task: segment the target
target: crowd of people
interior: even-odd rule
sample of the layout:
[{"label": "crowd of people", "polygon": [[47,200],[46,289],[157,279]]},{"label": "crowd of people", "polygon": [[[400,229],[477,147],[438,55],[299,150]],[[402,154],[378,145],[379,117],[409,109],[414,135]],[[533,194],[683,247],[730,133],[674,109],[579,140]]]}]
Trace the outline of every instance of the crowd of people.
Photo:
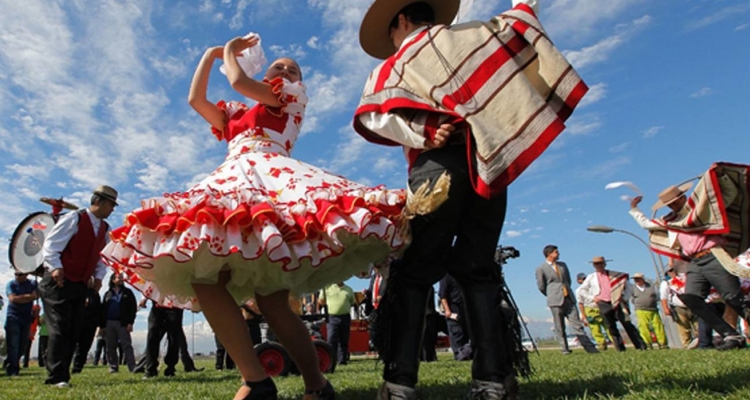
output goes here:
[{"label": "crowd of people", "polygon": [[[260,43],[257,35],[236,38],[205,50],[195,71],[188,96],[189,105],[208,123],[215,138],[228,144],[225,162],[191,188],[141,201],[141,207],[126,214],[124,225],[112,230],[106,220],[117,206],[118,192],[106,184],[95,188],[88,208],[61,216],[44,242],[44,272],[38,286],[21,272],[8,287],[8,375],[17,375],[33,319],[32,303],[41,297],[47,346],[41,357],[48,373],[45,383],[64,389],[81,369],[95,337],[103,338],[109,372],[118,373],[121,364],[149,379],[157,375],[160,342],[166,334],[169,344],[164,375],[171,376],[180,357],[187,372],[197,370],[187,351],[182,325],[183,308],[203,313],[217,337],[216,369],[237,369],[243,380],[234,399],[277,399],[277,389],[253,348],[261,340],[258,323],[261,317],[268,326],[267,334],[283,345],[302,376],[305,400],[333,400],[337,392],[321,372],[310,332],[299,315],[309,306],[298,303],[298,294],[318,293],[316,307],[327,307],[329,340],[339,364],[349,363],[350,310],[355,302],[353,290],[341,282],[375,268],[370,290],[371,338],[384,367],[377,399],[417,399],[420,362],[435,360],[433,338],[436,330],[434,285],[440,282],[438,295],[456,360],[472,360],[469,399],[514,399],[519,391],[517,377],[530,374],[527,355],[522,346],[518,317],[514,312],[495,255],[506,213],[508,187],[559,134],[588,87],[548,38],[536,17],[537,0],[513,0],[514,8],[486,22],[452,25],[460,0],[375,0],[362,20],[359,40],[364,52],[382,61],[370,74],[352,121],[355,131],[370,143],[403,146],[408,164],[408,190],[365,186],[290,157],[309,103],[299,63],[286,56],[273,61],[261,79],[255,79],[240,58]],[[569,354],[566,324],[587,352],[599,353],[611,342],[619,352],[626,349],[618,321],[636,349],[650,348],[668,346],[657,308],[663,300],[684,328],[681,339],[692,344],[694,318],[721,336],[717,349],[744,348],[745,338],[706,301],[712,286],[725,304],[745,319],[750,318],[750,303],[714,251],[737,239],[712,207],[733,205],[728,191],[699,192],[713,217],[710,227],[695,224],[706,219],[685,216],[700,207],[686,200],[685,189],[672,187],[658,196],[673,212],[658,220],[649,220],[637,208],[640,198],[633,199],[631,214],[641,226],[653,233],[653,246],[670,255],[690,261],[686,271],[670,270],[667,285],[658,287],[641,275],[611,270],[601,255],[590,260],[595,272],[577,277],[581,287],[571,288],[571,272],[554,244],[543,248],[544,262],[535,270],[539,291],[546,296],[563,354]],[[130,285],[152,301],[145,358],[136,363],[131,337],[138,305]],[[218,59],[236,96],[256,101],[252,107],[237,101],[211,101],[207,96],[212,66]],[[103,298],[98,295],[107,270],[114,270]],[[595,330],[593,342],[584,330],[585,324]],[[724,179],[710,188],[730,186]]]}]

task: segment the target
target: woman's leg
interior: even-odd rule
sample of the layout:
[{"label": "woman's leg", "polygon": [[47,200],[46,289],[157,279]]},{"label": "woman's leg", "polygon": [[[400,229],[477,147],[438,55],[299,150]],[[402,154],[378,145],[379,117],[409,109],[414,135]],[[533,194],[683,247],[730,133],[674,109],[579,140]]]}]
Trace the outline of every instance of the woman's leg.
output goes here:
[{"label": "woman's leg", "polygon": [[284,346],[302,374],[306,389],[311,390],[322,389],[327,383],[319,368],[318,358],[307,328],[299,316],[294,313],[289,306],[289,291],[283,290],[267,296],[256,296],[256,302],[267,322],[273,330],[278,339]]},{"label": "woman's leg", "polygon": [[[239,370],[244,381],[258,382],[268,378],[256,355],[243,318],[239,308],[233,298],[227,290],[226,285],[230,276],[228,271],[221,272],[217,283],[208,285],[204,284],[193,284],[194,291],[204,314],[219,340],[231,355]],[[249,391],[249,387],[243,386],[238,392],[236,398],[243,398]]]}]

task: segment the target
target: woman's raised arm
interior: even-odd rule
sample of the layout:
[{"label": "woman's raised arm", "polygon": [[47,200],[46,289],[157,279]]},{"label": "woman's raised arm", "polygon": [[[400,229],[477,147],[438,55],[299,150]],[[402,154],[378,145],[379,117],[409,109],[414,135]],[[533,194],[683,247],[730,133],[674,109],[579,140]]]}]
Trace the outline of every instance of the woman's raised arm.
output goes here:
[{"label": "woman's raised arm", "polygon": [[206,50],[197,67],[193,77],[189,93],[188,100],[191,107],[216,129],[223,131],[225,124],[225,113],[217,106],[207,99],[207,87],[211,69],[213,65],[214,60],[223,56],[223,47],[217,46]]}]

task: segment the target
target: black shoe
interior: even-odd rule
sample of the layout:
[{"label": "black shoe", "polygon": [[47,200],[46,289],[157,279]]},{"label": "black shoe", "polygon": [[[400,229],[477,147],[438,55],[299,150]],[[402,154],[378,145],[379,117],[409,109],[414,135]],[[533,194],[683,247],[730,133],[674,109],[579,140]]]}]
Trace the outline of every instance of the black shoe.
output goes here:
[{"label": "black shoe", "polygon": [[205,370],[205,367],[196,368],[194,367],[190,369],[185,369],[186,374],[187,373],[196,372],[201,372]]},{"label": "black shoe", "polygon": [[157,377],[157,375],[153,374],[145,374],[142,378],[142,380],[148,380],[153,379]]},{"label": "black shoe", "polygon": [[78,374],[82,372],[82,369],[74,368],[71,371],[72,374]]},{"label": "black shoe", "polygon": [[517,383],[514,377],[511,376],[506,379],[504,383],[484,381],[472,380],[471,387],[469,395],[469,399],[474,400],[498,400],[515,399],[517,395]]},{"label": "black shoe", "polygon": [[175,375],[175,369],[171,368],[169,368],[164,371],[164,376],[169,377],[174,377]]},{"label": "black shoe", "polygon": [[419,392],[414,388],[396,384],[385,381],[378,390],[376,397],[377,400],[420,400]]},{"label": "black shoe", "polygon": [[263,380],[258,382],[252,382],[246,381],[244,384],[249,387],[251,391],[243,400],[277,400],[277,389],[274,383],[269,377]]},{"label": "black shoe", "polygon": [[135,373],[145,373],[145,367],[143,366],[138,366],[134,368],[132,372]]},{"label": "black shoe", "polygon": [[327,381],[325,386],[321,389],[317,390],[306,390],[304,394],[307,395],[316,395],[318,398],[318,400],[335,400],[335,391],[329,381]]},{"label": "black shoe", "polygon": [[737,349],[741,349],[746,347],[746,342],[744,336],[738,335],[729,336],[725,337],[721,343],[716,346],[716,349],[721,351],[728,350]]}]

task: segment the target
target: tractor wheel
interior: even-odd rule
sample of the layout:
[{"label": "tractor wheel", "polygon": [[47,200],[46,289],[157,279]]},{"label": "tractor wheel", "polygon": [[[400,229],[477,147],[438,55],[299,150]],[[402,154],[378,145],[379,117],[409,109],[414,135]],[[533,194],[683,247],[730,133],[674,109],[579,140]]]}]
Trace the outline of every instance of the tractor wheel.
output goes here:
[{"label": "tractor wheel", "polygon": [[288,375],[292,362],[286,351],[282,345],[276,342],[265,342],[255,346],[256,353],[266,373],[270,376],[284,376]]},{"label": "tractor wheel", "polygon": [[319,367],[322,373],[332,373],[335,371],[337,360],[336,353],[332,347],[326,342],[322,340],[314,340],[313,345],[315,346],[316,352],[318,356],[319,362]]}]

